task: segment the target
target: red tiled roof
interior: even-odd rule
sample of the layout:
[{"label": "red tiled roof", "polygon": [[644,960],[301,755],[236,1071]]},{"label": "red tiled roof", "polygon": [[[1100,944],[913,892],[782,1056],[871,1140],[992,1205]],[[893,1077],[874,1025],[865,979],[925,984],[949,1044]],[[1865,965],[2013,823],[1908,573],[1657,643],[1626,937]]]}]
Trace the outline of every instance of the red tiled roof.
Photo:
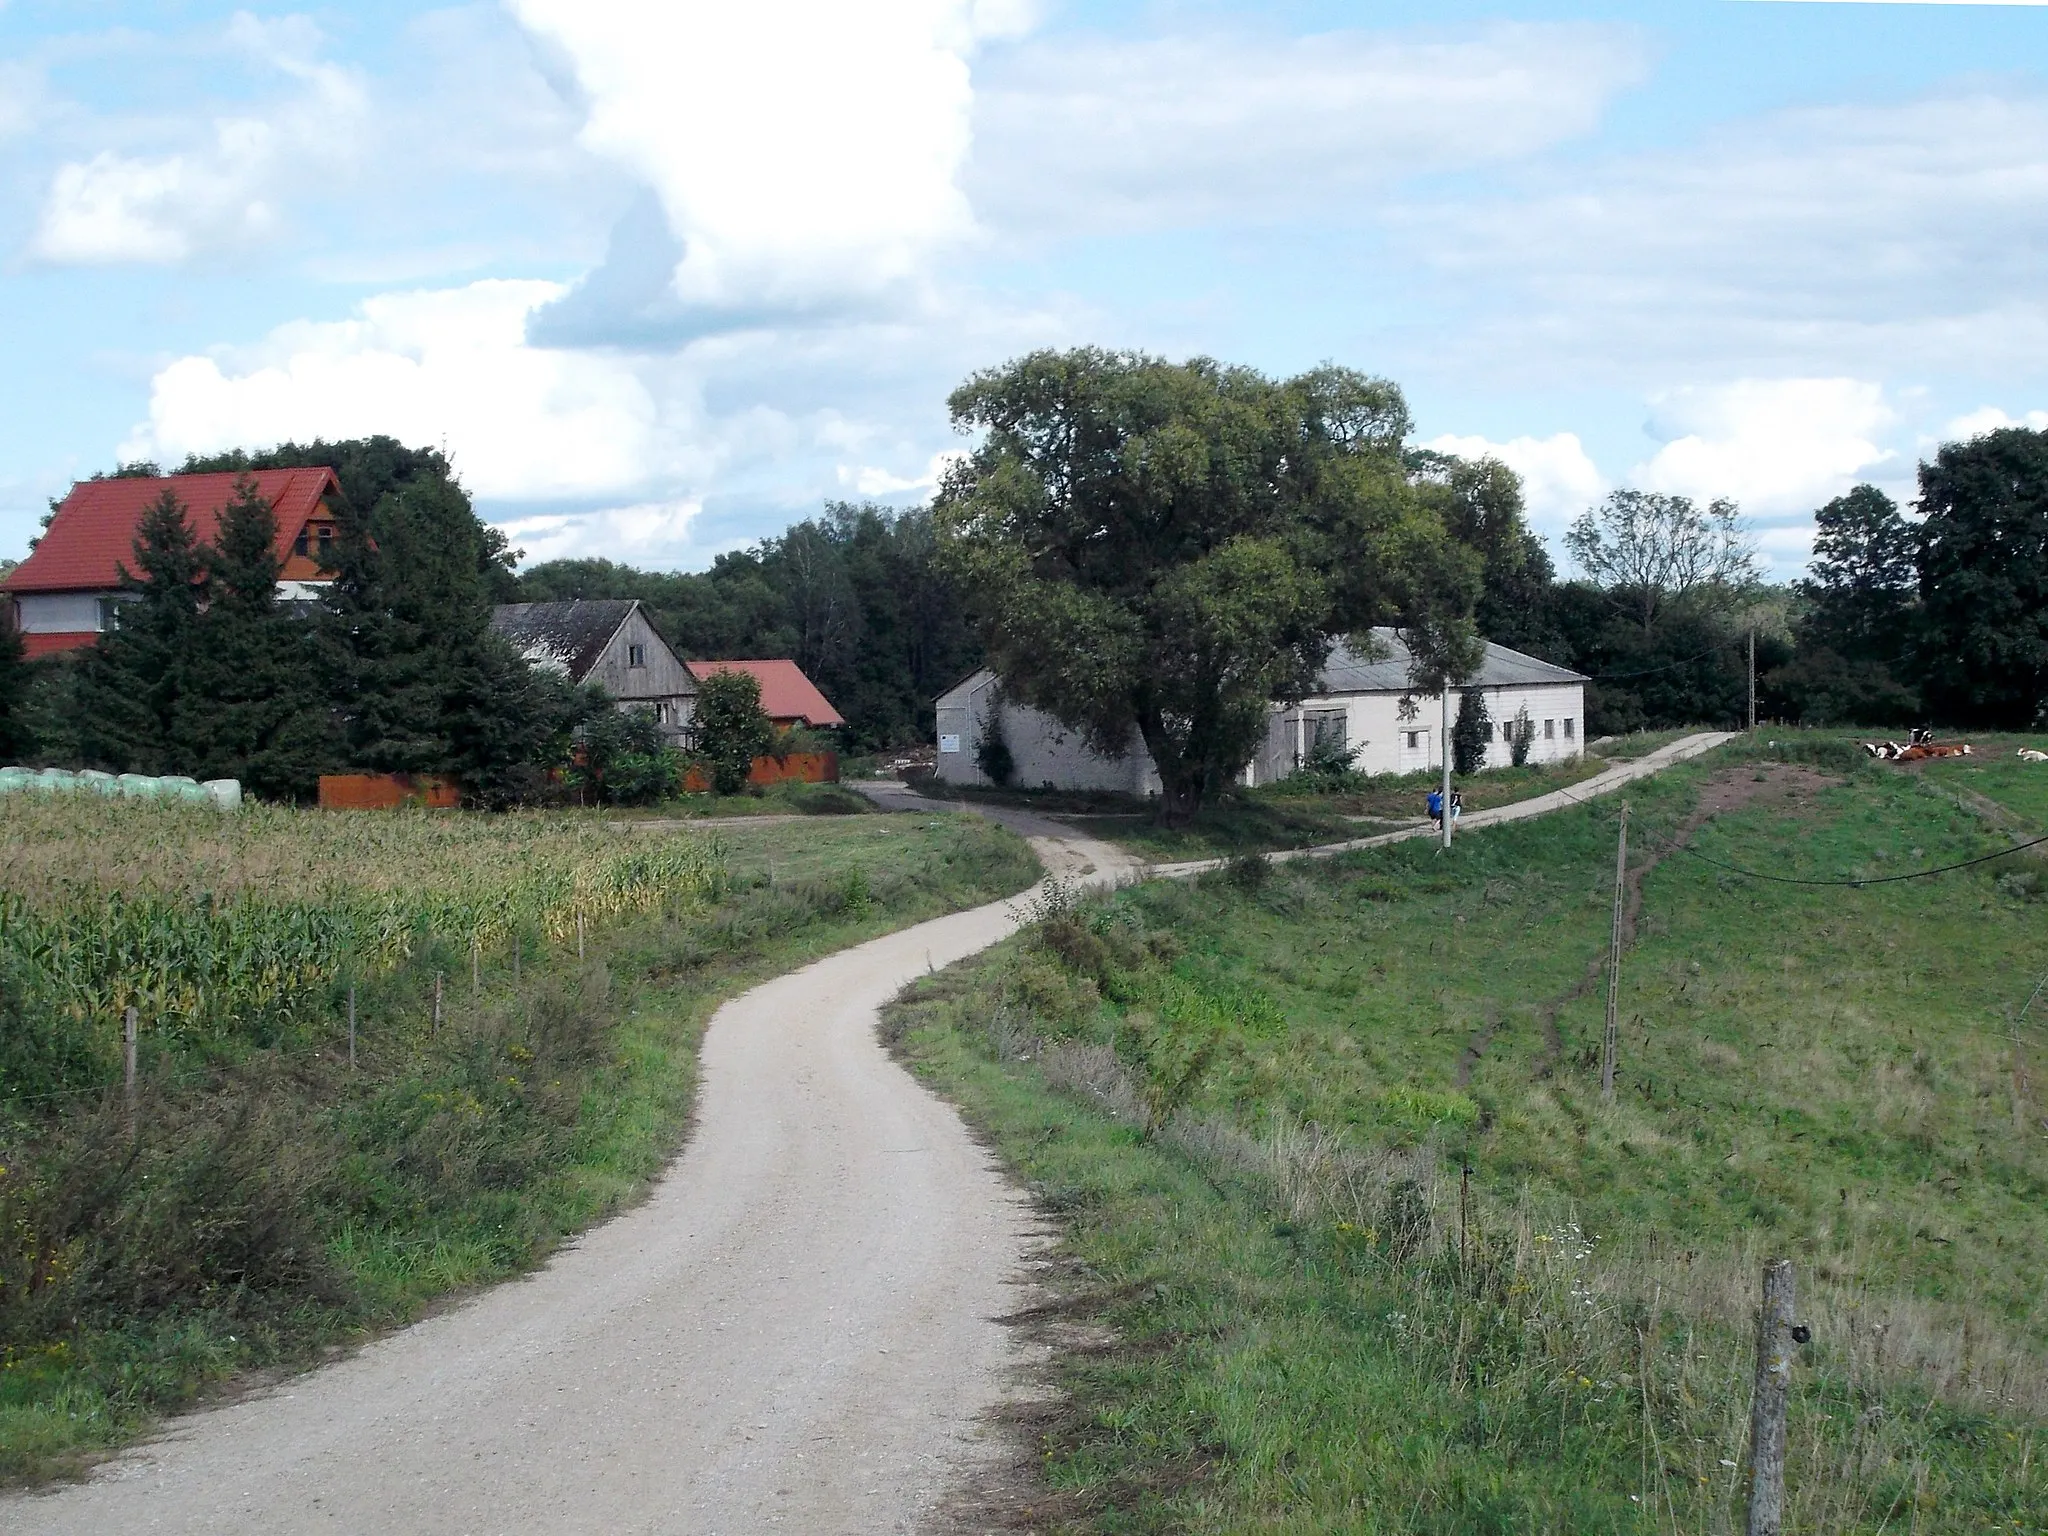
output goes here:
[{"label": "red tiled roof", "polygon": [[843,726],[845,721],[792,659],[689,661],[686,666],[699,682],[722,671],[745,671],[760,681],[762,709],[773,720],[799,720],[811,727]]},{"label": "red tiled roof", "polygon": [[[170,486],[185,504],[196,538],[209,543],[217,532],[220,513],[232,498],[240,473],[220,473],[163,477],[108,479],[75,483],[30,556],[0,581],[0,588],[16,593],[112,590],[121,584],[118,567],[135,568],[134,537],[145,510]],[[277,523],[277,553],[281,561],[290,557],[297,534],[328,491],[340,491],[333,469],[326,468],[250,471],[260,493],[272,503]]]},{"label": "red tiled roof", "polygon": [[40,657],[92,646],[99,638],[98,632],[25,633],[21,635],[26,659],[32,660]]}]

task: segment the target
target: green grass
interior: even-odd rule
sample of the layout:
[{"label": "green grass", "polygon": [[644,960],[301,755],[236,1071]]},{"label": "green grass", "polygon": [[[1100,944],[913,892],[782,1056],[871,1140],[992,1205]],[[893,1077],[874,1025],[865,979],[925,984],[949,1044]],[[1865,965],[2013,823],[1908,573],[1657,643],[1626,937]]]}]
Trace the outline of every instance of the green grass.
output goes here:
[{"label": "green grass", "polygon": [[798,815],[832,816],[869,814],[876,808],[866,797],[837,783],[786,782],[749,789],[737,795],[721,795],[714,792],[684,794],[651,806],[609,809],[605,815],[617,820],[731,818],[765,816]]},{"label": "green grass", "polygon": [[[350,1070],[336,1014],[304,1019],[293,1037],[180,1079],[178,1060],[149,1060],[135,1138],[112,1099],[13,1107],[0,1133],[0,1481],[33,1481],[74,1471],[148,1427],[152,1419],[256,1369],[293,1367],[413,1317],[440,1298],[529,1269],[567,1236],[629,1203],[681,1142],[693,1098],[697,1039],[714,1008],[748,985],[870,936],[1021,890],[1039,871],[1020,838],[972,818],[866,820],[704,832],[725,850],[725,894],[707,909],[641,917],[592,931],[580,965],[573,944],[528,945],[515,987],[510,954],[490,958],[473,998],[466,955],[433,948],[359,990],[360,1067]],[[433,972],[446,973],[447,1017],[438,1035],[429,1031]]]},{"label": "green grass", "polygon": [[1600,739],[1596,745],[1590,745],[1588,750],[1607,760],[1616,761],[1637,759],[1686,736],[1716,728],[1708,726],[1690,726],[1676,729],[1631,731],[1617,736]]},{"label": "green grass", "polygon": [[[1117,1343],[1070,1349],[1060,1363],[1072,1406],[1047,1441],[1045,1504],[1075,1528],[1108,1531],[1725,1531],[1737,1528],[1752,1337],[1755,1273],[1764,1254],[1795,1257],[1815,1341],[1801,1356],[1792,1422],[1793,1530],[2048,1530],[2041,1438],[2048,1411],[2048,1030],[2013,1045],[2011,1022],[2048,959],[2048,907],[1994,864],[1934,879],[1848,889],[1768,885],[1672,852],[1644,877],[1641,927],[1623,966],[1620,1102],[1602,1106],[1596,1077],[1603,990],[1583,985],[1606,944],[1618,799],[1469,835],[1448,855],[1420,845],[1126,890],[914,990],[889,1021],[916,1068],[957,1099],[1063,1222],[1073,1270],[1064,1304],[1110,1324]],[[1713,774],[1774,796],[1707,821],[1693,839],[1713,859],[1772,873],[1870,878],[1988,853],[2005,839],[1932,776],[1857,765],[1844,740],[1807,737],[1783,753],[1853,770],[1847,781],[1782,797],[1776,767],[1732,748],[1629,789],[1638,862],[1681,829]],[[1465,1221],[1456,1171],[1472,1168]]]}]

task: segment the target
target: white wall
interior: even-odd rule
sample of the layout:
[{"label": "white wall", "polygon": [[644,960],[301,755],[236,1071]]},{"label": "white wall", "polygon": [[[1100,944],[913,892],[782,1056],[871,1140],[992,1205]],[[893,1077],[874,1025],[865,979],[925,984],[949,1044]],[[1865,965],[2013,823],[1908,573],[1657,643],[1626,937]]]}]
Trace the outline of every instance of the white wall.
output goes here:
[{"label": "white wall", "polygon": [[100,628],[100,601],[103,593],[49,593],[45,594],[21,594],[15,598],[19,627],[23,633],[66,633],[97,632]]},{"label": "white wall", "polygon": [[1107,758],[1091,749],[1080,736],[1041,712],[1012,702],[997,703],[994,677],[982,672],[938,700],[936,729],[939,740],[936,775],[943,782],[971,785],[989,784],[975,759],[991,712],[1000,709],[1002,733],[1016,766],[1010,783],[1015,787],[1102,790],[1141,796],[1158,793],[1159,781],[1149,757],[1134,730],[1131,749],[1119,758]]},{"label": "white wall", "polygon": [[[1301,705],[1275,710],[1265,749],[1254,759],[1247,781],[1266,784],[1293,771],[1305,749],[1304,715],[1318,711],[1344,709],[1346,716],[1346,744],[1359,750],[1353,762],[1358,771],[1370,774],[1390,774],[1442,767],[1443,753],[1442,705],[1438,695],[1415,696],[1413,716],[1403,716],[1399,694],[1361,693],[1307,699]],[[1533,764],[1563,761],[1579,756],[1584,744],[1583,684],[1572,683],[1490,687],[1483,690],[1493,728],[1485,765],[1489,768],[1511,765],[1511,747],[1502,730],[1519,708],[1526,707],[1535,731],[1527,761]],[[1452,691],[1449,715],[1454,725],[1463,694]],[[1415,750],[1406,748],[1410,732],[1418,738]],[[1545,721],[1551,722],[1551,734],[1545,735]]]}]

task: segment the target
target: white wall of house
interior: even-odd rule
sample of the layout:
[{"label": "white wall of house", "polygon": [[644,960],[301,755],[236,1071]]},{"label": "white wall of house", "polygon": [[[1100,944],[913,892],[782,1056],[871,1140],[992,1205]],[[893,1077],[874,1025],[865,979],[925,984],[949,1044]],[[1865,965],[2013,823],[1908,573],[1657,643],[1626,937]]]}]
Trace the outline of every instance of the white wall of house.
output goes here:
[{"label": "white wall of house", "polygon": [[[1024,788],[1102,789],[1140,796],[1158,793],[1159,777],[1135,731],[1131,749],[1120,758],[1104,758],[1073,733],[1038,711],[996,700],[996,678],[985,669],[939,698],[937,705],[937,777],[944,782],[974,785],[989,783],[975,759],[992,710],[1000,708],[1004,734],[1016,766],[1012,784]],[[1341,731],[1345,745],[1360,748],[1353,765],[1364,774],[1391,774],[1441,769],[1444,747],[1439,696],[1412,696],[1412,714],[1402,706],[1411,696],[1380,691],[1322,695],[1272,711],[1267,741],[1243,773],[1245,784],[1266,784],[1289,775],[1307,753],[1317,731]],[[1485,767],[1506,767],[1513,761],[1508,726],[1524,708],[1534,729],[1527,762],[1540,765],[1579,757],[1584,745],[1584,689],[1577,682],[1510,685],[1483,689],[1492,725]],[[1449,701],[1454,723],[1462,694],[1454,690]]]},{"label": "white wall of house", "polygon": [[68,592],[64,593],[26,593],[14,597],[17,622],[21,631],[29,634],[98,632],[102,627],[102,602],[113,593]]},{"label": "white wall of house", "polygon": [[[1308,753],[1319,731],[1341,730],[1345,746],[1359,748],[1353,764],[1359,772],[1375,774],[1406,773],[1441,767],[1443,756],[1442,703],[1439,696],[1373,692],[1320,696],[1274,711],[1266,745],[1247,770],[1246,783],[1269,783],[1290,773]],[[1584,748],[1584,685],[1573,682],[1486,687],[1483,692],[1492,724],[1485,767],[1510,766],[1512,749],[1507,730],[1518,709],[1526,709],[1534,731],[1527,760],[1534,765],[1575,759]],[[1454,725],[1461,703],[1462,691],[1452,691],[1449,702]]]},{"label": "white wall of house", "polygon": [[996,678],[984,669],[937,700],[938,747],[936,777],[949,784],[986,785],[990,782],[976,760],[991,715],[999,711],[1003,735],[1015,765],[1010,783],[1015,787],[1113,791],[1140,796],[1158,793],[1160,780],[1134,729],[1131,749],[1118,758],[1105,757],[1091,749],[1080,736],[1040,711],[997,698]]}]

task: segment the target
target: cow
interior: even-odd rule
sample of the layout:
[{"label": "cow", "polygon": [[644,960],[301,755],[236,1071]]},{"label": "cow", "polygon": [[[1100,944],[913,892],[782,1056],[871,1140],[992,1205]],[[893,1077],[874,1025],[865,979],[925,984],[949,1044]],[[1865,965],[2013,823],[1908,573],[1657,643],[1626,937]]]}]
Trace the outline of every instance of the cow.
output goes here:
[{"label": "cow", "polygon": [[2048,752],[2025,747],[2020,747],[2017,754],[2022,761],[2033,763],[2038,762],[2048,762]]},{"label": "cow", "polygon": [[1908,762],[1972,755],[1972,747],[1968,744],[1945,744],[1930,743],[1909,746],[1898,755],[1897,761]]}]

